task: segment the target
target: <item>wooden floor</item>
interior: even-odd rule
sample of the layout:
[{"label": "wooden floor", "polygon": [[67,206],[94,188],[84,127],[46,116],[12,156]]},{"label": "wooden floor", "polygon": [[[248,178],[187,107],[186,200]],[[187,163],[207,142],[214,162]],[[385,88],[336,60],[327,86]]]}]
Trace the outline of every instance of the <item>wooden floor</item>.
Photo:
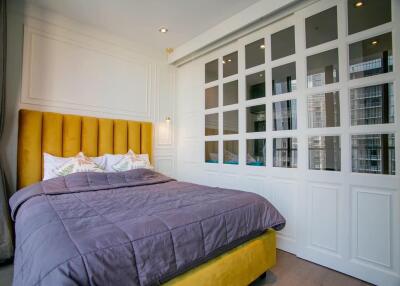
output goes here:
[{"label": "wooden floor", "polygon": [[[357,279],[335,271],[313,263],[297,258],[296,256],[283,251],[278,250],[277,255],[277,265],[268,272],[266,278],[255,281],[251,286],[265,286],[269,285],[278,286],[324,286],[357,286],[372,285]],[[11,286],[12,280],[12,265],[0,266],[0,286]]]},{"label": "wooden floor", "polygon": [[265,286],[269,285],[278,286],[355,286],[373,285],[344,274],[299,258],[292,254],[277,249],[277,265],[267,272],[266,278],[256,280],[251,286]]}]

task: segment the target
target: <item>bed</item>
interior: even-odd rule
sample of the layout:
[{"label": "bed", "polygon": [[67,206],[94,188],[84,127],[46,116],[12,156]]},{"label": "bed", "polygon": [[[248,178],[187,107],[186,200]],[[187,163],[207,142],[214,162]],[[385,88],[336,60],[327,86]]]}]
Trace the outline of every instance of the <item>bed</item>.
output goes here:
[{"label": "bed", "polygon": [[46,152],[58,156],[72,156],[81,151],[90,156],[125,153],[130,149],[137,153],[152,154],[152,123],[75,116],[26,110],[21,110],[19,122],[18,167],[18,185],[21,189],[9,199],[16,230],[16,247],[14,267],[14,285],[183,285],[247,285],[274,265],[276,260],[275,231],[284,227],[286,221],[269,202],[256,194],[180,182],[151,170],[140,169],[117,173],[78,173],[42,181],[42,153]]}]

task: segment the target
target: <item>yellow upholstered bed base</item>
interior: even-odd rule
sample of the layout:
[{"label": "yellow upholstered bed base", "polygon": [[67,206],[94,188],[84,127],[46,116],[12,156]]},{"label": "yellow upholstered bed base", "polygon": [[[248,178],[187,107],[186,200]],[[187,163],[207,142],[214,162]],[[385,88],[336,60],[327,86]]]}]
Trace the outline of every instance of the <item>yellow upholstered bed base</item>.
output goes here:
[{"label": "yellow upholstered bed base", "polygon": [[85,155],[93,157],[105,154],[125,154],[130,148],[136,153],[148,153],[151,161],[152,149],[152,123],[98,118],[28,110],[20,110],[19,121],[17,183],[18,189],[42,180],[43,169],[42,164],[44,152],[61,157],[66,157],[75,156],[78,152],[83,151]]},{"label": "yellow upholstered bed base", "polygon": [[226,253],[219,256],[165,283],[164,286],[241,286],[248,285],[273,266],[276,264],[276,235],[274,230],[268,230],[266,233],[239,246]]}]

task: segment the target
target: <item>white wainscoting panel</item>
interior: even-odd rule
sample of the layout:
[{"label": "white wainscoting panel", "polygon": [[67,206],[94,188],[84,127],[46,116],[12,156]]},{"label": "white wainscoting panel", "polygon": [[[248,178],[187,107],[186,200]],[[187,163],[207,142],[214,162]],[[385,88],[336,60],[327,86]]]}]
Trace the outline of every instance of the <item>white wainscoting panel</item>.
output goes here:
[{"label": "white wainscoting panel", "polygon": [[168,176],[174,177],[172,176],[176,175],[174,174],[175,166],[175,161],[173,156],[158,156],[154,158],[155,164],[155,166],[158,172],[159,172]]},{"label": "white wainscoting panel", "polygon": [[272,198],[267,194],[266,190],[266,186],[265,179],[261,177],[253,176],[246,176],[243,181],[244,184],[243,189],[245,191],[256,193],[269,199]]},{"label": "white wainscoting panel", "polygon": [[221,177],[219,173],[214,171],[206,171],[205,173],[205,177],[203,181],[205,186],[206,185],[213,187],[219,187],[221,184]]},{"label": "white wainscoting panel", "polygon": [[309,212],[310,238],[310,243],[312,247],[320,248],[325,251],[329,251],[337,253],[338,249],[338,213],[339,205],[338,192],[339,190],[337,186],[324,184],[310,184],[309,189],[309,194],[311,202],[309,204],[310,208]]},{"label": "white wainscoting panel", "polygon": [[353,248],[353,254],[355,259],[372,264],[376,266],[392,267],[392,229],[392,206],[391,204],[392,196],[390,192],[383,190],[376,190],[364,187],[352,187],[353,209]]},{"label": "white wainscoting panel", "polygon": [[218,186],[222,188],[236,189],[237,190],[241,188],[238,185],[238,176],[234,174],[226,173],[219,173],[219,175]]},{"label": "white wainscoting panel", "polygon": [[296,236],[296,216],[295,207],[297,191],[296,183],[292,180],[278,179],[273,178],[269,183],[271,188],[273,191],[273,202],[275,206],[281,213],[285,217],[287,222],[285,228],[281,231],[279,233],[280,236],[291,240],[295,240]]},{"label": "white wainscoting panel", "polygon": [[195,139],[187,139],[182,142],[178,156],[180,157],[182,161],[190,163],[200,163],[202,160],[204,155],[203,155],[201,147],[202,144],[197,140]]},{"label": "white wainscoting panel", "polygon": [[173,127],[171,122],[167,122],[166,121],[162,122],[159,122],[153,125],[156,131],[157,144],[156,147],[161,148],[166,147],[164,146],[171,147],[173,143]]}]

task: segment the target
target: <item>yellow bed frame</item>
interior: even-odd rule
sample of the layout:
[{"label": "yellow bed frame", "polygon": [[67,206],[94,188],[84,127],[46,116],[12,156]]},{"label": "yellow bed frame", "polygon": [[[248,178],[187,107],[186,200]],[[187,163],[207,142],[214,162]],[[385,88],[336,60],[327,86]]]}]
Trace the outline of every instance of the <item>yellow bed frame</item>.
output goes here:
[{"label": "yellow bed frame", "polygon": [[[151,161],[152,153],[152,123],[100,118],[27,110],[20,110],[19,119],[17,186],[21,188],[42,180],[43,172],[43,152],[58,156],[67,157],[76,155],[80,150],[89,156],[99,156],[106,153],[113,154],[125,154],[130,148],[136,153],[148,153]],[[276,239],[274,230],[268,230],[267,232],[169,281],[164,285],[173,286],[226,286],[241,286],[249,284],[276,264]]]}]

